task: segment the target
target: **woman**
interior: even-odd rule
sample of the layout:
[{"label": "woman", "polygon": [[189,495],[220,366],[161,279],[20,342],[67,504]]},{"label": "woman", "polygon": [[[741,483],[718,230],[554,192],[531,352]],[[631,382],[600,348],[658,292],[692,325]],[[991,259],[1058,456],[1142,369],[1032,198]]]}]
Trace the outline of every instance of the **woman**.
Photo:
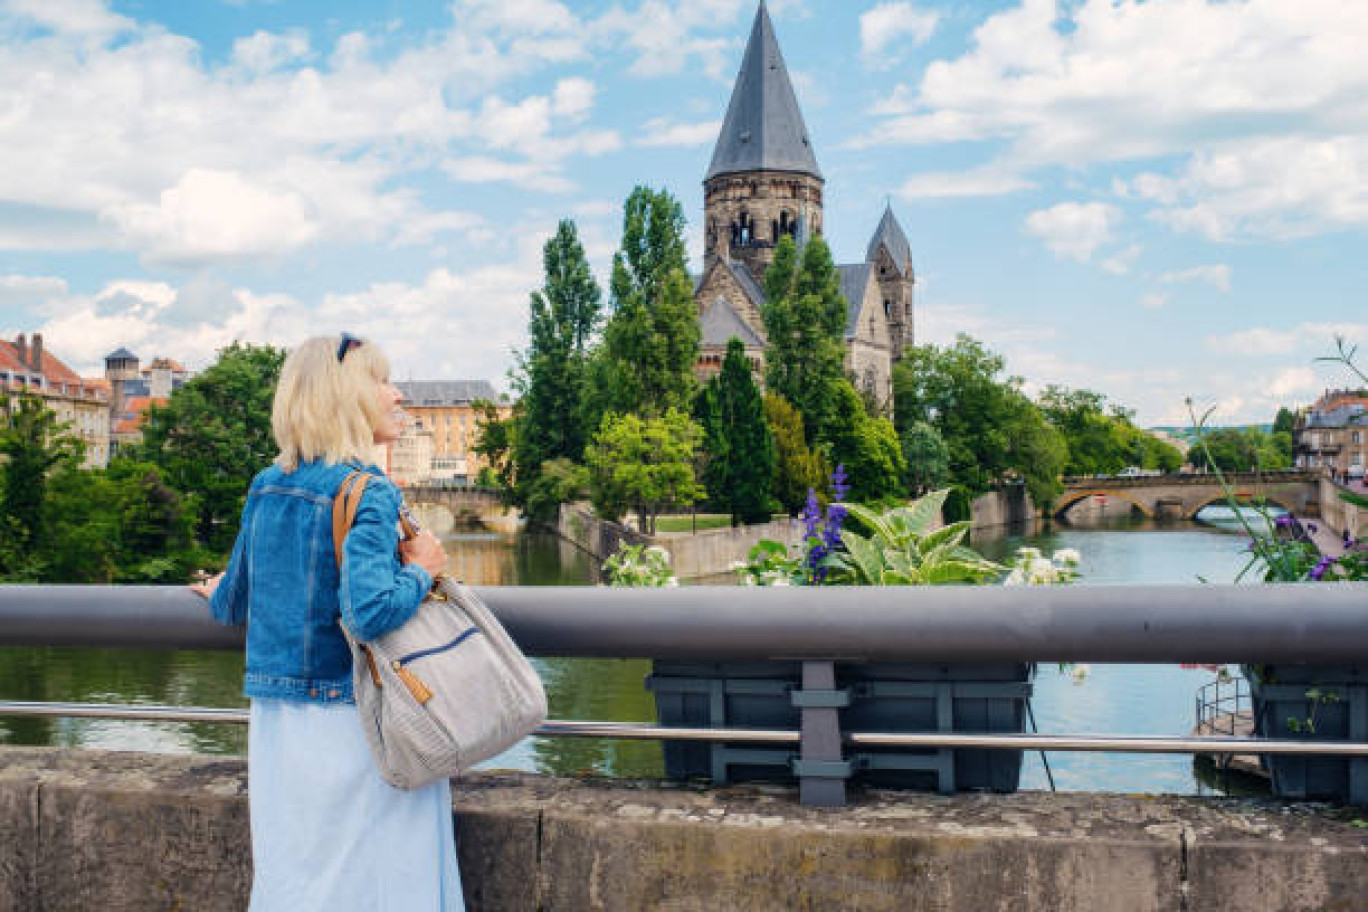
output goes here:
[{"label": "woman", "polygon": [[[365,641],[400,627],[414,614],[447,558],[430,532],[401,543],[397,530],[400,493],[371,460],[375,445],[395,442],[402,429],[401,393],[389,382],[389,363],[376,345],[345,334],[303,342],[285,361],[273,403],[272,429],[281,454],[250,485],[239,533],[226,571],[196,590],[210,598],[213,616],[223,624],[247,625],[245,693],[251,700],[249,747],[249,797],[254,867],[251,909],[257,912],[320,910],[443,912],[463,909],[454,845],[449,781],[443,780],[413,791],[396,790],[381,779],[366,745],[352,696],[352,659],[338,620]],[[345,557],[340,574],[331,533],[332,498],[347,475],[357,469],[372,475],[344,545]]]}]

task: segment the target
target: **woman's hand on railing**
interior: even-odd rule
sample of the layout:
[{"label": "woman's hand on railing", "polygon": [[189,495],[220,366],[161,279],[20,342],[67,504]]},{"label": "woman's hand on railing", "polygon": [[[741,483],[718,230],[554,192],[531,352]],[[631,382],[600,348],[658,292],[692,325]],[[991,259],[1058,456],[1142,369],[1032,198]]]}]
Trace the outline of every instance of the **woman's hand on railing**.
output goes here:
[{"label": "woman's hand on railing", "polygon": [[206,599],[210,599],[225,575],[222,572],[200,583],[189,586],[192,591]]}]

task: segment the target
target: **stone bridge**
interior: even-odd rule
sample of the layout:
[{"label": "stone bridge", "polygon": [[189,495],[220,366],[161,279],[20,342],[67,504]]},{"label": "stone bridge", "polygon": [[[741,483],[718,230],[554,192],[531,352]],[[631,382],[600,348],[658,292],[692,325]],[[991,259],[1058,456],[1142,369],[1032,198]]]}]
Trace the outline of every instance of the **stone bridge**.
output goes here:
[{"label": "stone bridge", "polygon": [[[1072,507],[1093,497],[1113,498],[1128,502],[1149,518],[1193,519],[1206,506],[1226,503],[1226,493],[1214,474],[1170,474],[1154,476],[1077,478],[1066,480],[1064,492],[1054,505],[1054,516],[1062,519]],[[1319,515],[1322,473],[1318,470],[1289,470],[1272,472],[1227,474],[1226,478],[1241,503],[1264,503],[1281,508],[1298,516]]]},{"label": "stone bridge", "polygon": [[491,522],[508,519],[510,514],[497,493],[488,489],[469,486],[413,485],[402,488],[405,500],[421,521],[435,532],[448,531],[458,523]]}]

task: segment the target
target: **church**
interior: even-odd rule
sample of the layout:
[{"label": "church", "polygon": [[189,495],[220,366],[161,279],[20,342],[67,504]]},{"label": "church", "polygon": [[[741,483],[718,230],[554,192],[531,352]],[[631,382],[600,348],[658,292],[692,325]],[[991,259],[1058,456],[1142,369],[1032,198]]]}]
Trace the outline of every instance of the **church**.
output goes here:
[{"label": "church", "polygon": [[[719,371],[730,337],[741,338],[751,363],[760,371],[764,361],[763,280],[780,238],[788,234],[799,244],[823,233],[823,179],[765,4],[761,0],[721,131],[705,179],[705,248],[703,273],[695,277],[695,302],[701,323],[702,343],[697,373],[704,379]],[[913,273],[910,244],[889,205],[869,242],[864,262],[837,265],[842,295],[847,302],[846,367],[859,388],[891,407],[893,365],[913,342]]]}]

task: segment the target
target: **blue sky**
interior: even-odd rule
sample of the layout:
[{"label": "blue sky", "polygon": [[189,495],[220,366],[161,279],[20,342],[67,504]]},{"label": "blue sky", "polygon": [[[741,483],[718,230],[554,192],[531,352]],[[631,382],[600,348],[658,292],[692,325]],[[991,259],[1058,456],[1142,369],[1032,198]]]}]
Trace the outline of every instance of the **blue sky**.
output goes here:
[{"label": "blue sky", "polygon": [[[540,247],[560,217],[574,217],[601,279],[620,233],[620,204],[636,183],[668,188],[685,204],[696,267],[704,175],[755,9],[754,0],[495,0],[347,2],[0,0],[0,333],[43,331],[48,347],[88,374],[117,346],[202,367],[231,339],[289,345],[311,334],[349,329],[384,343],[401,379],[487,378],[499,384],[525,336],[527,294],[540,282]],[[1051,382],[1099,390],[1153,424],[1183,422],[1185,396],[1218,408],[1219,422],[1269,421],[1278,404],[1306,403],[1344,377],[1312,359],[1331,350],[1335,333],[1368,343],[1368,4],[1347,0],[1023,0],[1019,2],[774,0],[769,5],[826,181],[826,229],[838,261],[858,260],[889,199],[914,248],[918,340],[944,343],[965,330],[1003,354],[1033,390]]]}]

